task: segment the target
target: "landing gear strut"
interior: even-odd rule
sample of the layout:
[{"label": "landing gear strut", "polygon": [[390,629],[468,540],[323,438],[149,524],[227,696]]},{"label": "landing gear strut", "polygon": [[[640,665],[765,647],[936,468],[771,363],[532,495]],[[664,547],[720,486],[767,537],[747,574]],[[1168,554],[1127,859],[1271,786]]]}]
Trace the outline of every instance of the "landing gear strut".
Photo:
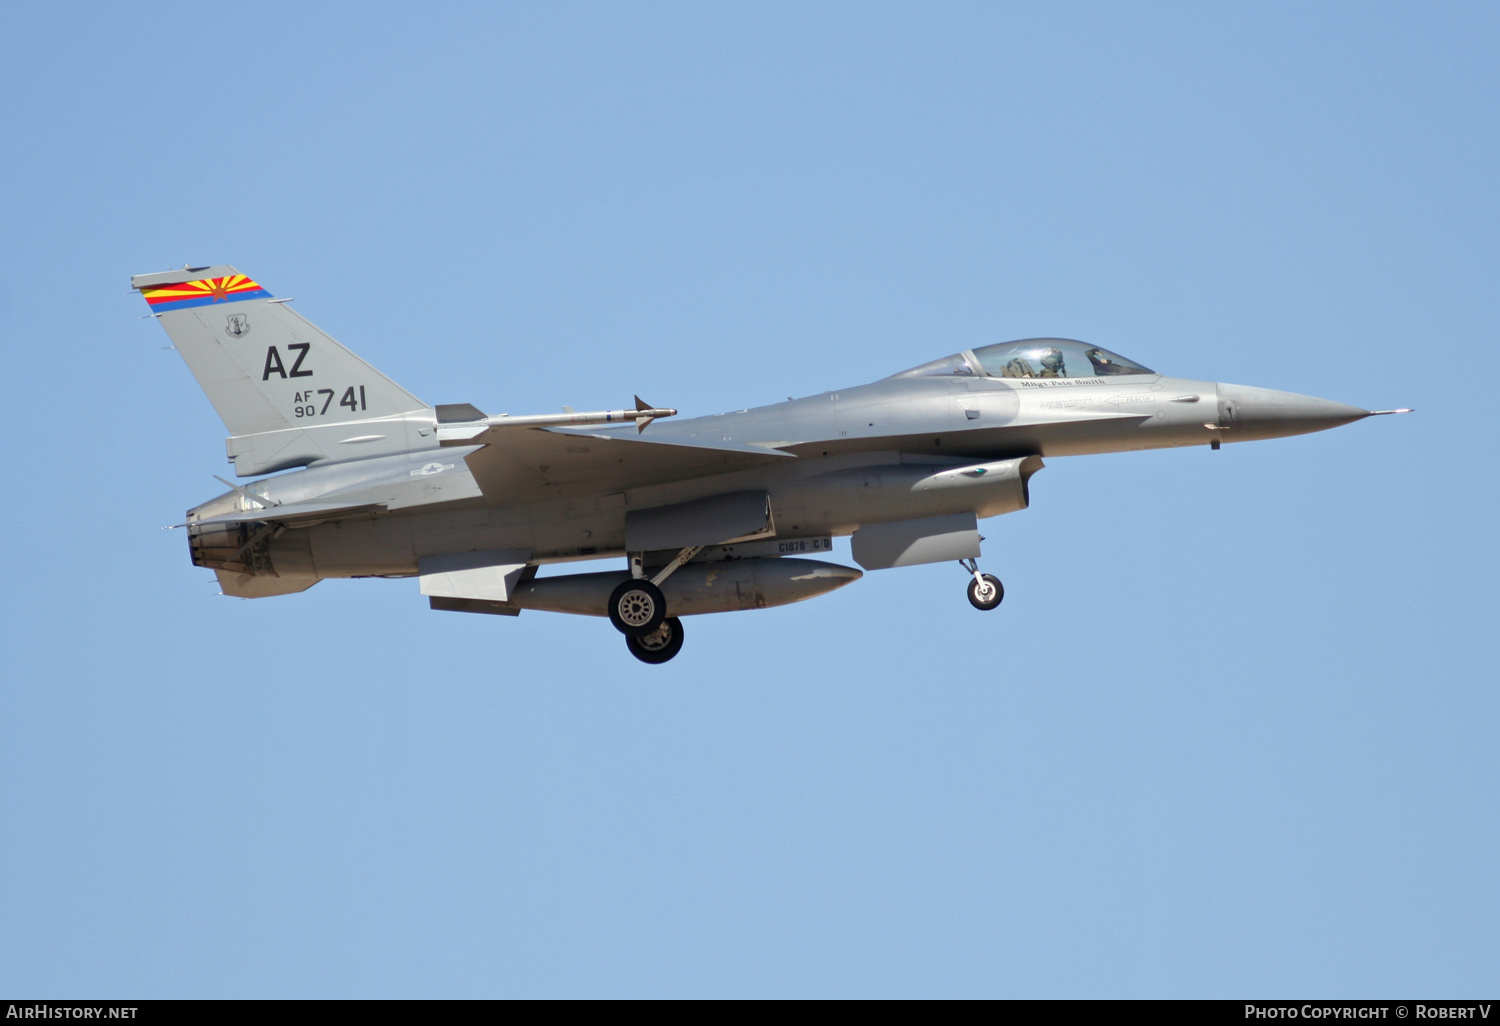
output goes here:
[{"label": "landing gear strut", "polygon": [[614,626],[625,635],[629,652],[646,663],[663,663],[674,657],[681,649],[683,642],[683,629],[680,619],[666,616],[666,601],[660,587],[663,582],[701,550],[704,546],[689,546],[680,550],[677,556],[651,578],[646,577],[643,552],[631,552],[627,554],[631,578],[620,583],[610,596],[607,613]]},{"label": "landing gear strut", "polygon": [[977,566],[977,561],[973,559],[962,559],[958,562],[972,577],[967,589],[968,599],[975,608],[986,611],[996,609],[1004,599],[1004,588],[1000,580],[993,575],[980,573]]},{"label": "landing gear strut", "polygon": [[638,659],[649,664],[661,664],[671,659],[682,649],[684,637],[682,622],[679,618],[670,617],[663,620],[656,630],[648,634],[635,637],[627,635],[626,642],[628,650]]}]

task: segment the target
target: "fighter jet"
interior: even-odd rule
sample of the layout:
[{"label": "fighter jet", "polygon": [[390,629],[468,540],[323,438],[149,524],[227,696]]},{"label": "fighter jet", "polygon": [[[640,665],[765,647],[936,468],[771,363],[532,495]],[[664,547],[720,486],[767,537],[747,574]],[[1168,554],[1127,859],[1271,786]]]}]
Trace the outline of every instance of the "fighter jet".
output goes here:
[{"label": "fighter jet", "polygon": [[[214,569],[224,594],[252,598],[302,592],[324,578],[414,577],[432,609],[514,616],[528,609],[608,618],[637,659],[662,664],[681,651],[685,616],[777,606],[821,595],[860,579],[861,570],[827,561],[834,536],[851,536],[852,559],[865,571],[955,560],[966,572],[969,603],[993,611],[1005,596],[1000,579],[979,570],[979,520],[1027,508],[1030,482],[1047,457],[1251,441],[1319,431],[1385,413],[1281,391],[1168,377],[1102,347],[1064,338],[1037,338],[991,344],[943,357],[871,383],[737,412],[681,419],[636,397],[633,409],[529,415],[487,414],[467,402],[427,405],[367,364],[244,274],[225,264],[140,275],[132,280],[228,428],[227,455],[240,478],[257,477],[189,510],[185,526],[193,564]],[[623,559],[624,569],[538,576],[540,566]]]}]

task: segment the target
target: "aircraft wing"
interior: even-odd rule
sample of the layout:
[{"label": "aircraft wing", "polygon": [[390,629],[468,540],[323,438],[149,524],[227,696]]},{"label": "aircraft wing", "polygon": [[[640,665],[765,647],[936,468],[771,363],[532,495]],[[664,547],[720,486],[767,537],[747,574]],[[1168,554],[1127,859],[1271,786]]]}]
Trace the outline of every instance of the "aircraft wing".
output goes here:
[{"label": "aircraft wing", "polygon": [[464,458],[484,495],[492,501],[521,502],[540,494],[601,494],[778,463],[797,458],[788,453],[751,446],[700,444],[678,439],[648,438],[635,434],[570,429],[513,427],[500,425],[471,438],[453,441],[452,445],[484,446]]}]

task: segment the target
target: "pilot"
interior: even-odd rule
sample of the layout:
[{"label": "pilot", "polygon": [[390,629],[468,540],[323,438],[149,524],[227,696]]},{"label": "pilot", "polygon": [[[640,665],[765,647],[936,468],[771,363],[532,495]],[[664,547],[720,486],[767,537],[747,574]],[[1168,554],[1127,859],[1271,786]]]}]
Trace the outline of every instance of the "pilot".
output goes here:
[{"label": "pilot", "polygon": [[1010,378],[1030,378],[1034,376],[1033,369],[1028,361],[1020,357],[1015,357],[1008,361],[1004,367],[1002,376]]},{"label": "pilot", "polygon": [[1043,351],[1040,360],[1042,366],[1041,377],[1046,378],[1065,376],[1064,356],[1060,349],[1053,347]]}]

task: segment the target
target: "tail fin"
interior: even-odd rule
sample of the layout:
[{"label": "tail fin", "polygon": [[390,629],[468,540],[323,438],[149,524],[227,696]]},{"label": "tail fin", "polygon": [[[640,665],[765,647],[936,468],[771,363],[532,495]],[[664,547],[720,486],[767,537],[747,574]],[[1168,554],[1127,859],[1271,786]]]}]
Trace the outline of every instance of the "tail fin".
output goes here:
[{"label": "tail fin", "polygon": [[323,460],[341,460],[432,446],[433,413],[426,405],[318,329],[253,280],[226,265],[134,276],[132,286],[141,292],[230,432],[228,448],[239,475],[257,474]]}]

